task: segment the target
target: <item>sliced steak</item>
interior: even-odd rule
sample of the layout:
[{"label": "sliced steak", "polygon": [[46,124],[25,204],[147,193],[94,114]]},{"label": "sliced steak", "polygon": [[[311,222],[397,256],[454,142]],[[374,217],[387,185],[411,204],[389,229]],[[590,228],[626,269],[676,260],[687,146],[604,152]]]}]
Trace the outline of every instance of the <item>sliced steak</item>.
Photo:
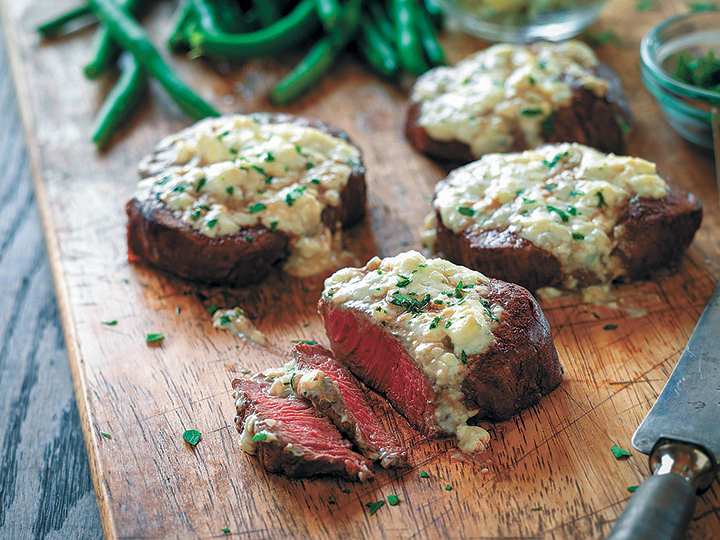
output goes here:
[{"label": "sliced steak", "polygon": [[233,384],[237,413],[236,426],[241,435],[241,446],[246,452],[256,455],[265,469],[274,473],[281,472],[292,477],[308,477],[321,474],[332,474],[351,480],[362,481],[372,477],[370,461],[351,450],[351,444],[342,438],[335,426],[324,416],[320,414],[306,401],[291,395],[287,397],[274,396],[268,392],[270,385],[266,382],[247,379],[234,379]]},{"label": "sliced steak", "polygon": [[338,364],[330,351],[319,345],[300,344],[295,346],[292,353],[295,361],[297,374],[293,379],[293,388],[298,395],[310,400],[317,409],[329,417],[341,433],[355,444],[362,454],[374,461],[379,461],[384,468],[407,466],[407,453],[391,434],[387,432],[372,410],[363,391],[355,378],[347,368]]}]

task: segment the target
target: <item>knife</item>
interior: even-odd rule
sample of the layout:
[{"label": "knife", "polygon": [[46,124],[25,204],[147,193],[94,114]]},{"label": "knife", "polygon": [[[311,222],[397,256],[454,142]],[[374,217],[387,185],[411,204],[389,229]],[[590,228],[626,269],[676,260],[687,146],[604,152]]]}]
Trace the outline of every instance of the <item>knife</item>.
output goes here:
[{"label": "knife", "polygon": [[709,489],[717,473],[720,459],[720,283],[703,313],[683,353],[658,399],[633,436],[632,443],[637,450],[650,455],[651,476],[643,482],[631,498],[609,535],[608,540],[643,540],[682,539],[693,514],[697,495]]}]

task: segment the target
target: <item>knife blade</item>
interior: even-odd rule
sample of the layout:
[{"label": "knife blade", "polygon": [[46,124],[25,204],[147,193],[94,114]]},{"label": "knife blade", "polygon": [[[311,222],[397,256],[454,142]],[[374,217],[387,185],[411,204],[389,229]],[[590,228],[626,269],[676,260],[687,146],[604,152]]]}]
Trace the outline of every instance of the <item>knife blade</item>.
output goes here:
[{"label": "knife blade", "polygon": [[640,485],[611,531],[609,540],[634,539],[682,539],[693,513],[697,494],[707,490],[716,476],[720,459],[720,284],[718,284],[673,372],[657,400],[633,436],[632,443],[637,450],[650,455],[650,469],[653,474]]}]

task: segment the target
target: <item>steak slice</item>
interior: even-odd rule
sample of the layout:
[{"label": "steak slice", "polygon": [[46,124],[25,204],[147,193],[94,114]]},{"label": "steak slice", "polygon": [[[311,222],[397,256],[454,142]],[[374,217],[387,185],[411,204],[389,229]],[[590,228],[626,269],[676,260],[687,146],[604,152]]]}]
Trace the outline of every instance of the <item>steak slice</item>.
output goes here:
[{"label": "steak slice", "polygon": [[355,378],[348,369],[338,364],[330,351],[322,346],[299,343],[293,349],[292,354],[296,364],[296,375],[293,379],[293,388],[298,395],[310,400],[317,409],[330,418],[341,433],[355,444],[362,454],[374,461],[379,461],[384,468],[407,466],[407,453],[384,427],[374,414],[363,391]]},{"label": "steak slice", "polygon": [[249,379],[234,379],[233,384],[237,413],[236,426],[241,435],[241,448],[247,452],[256,455],[266,470],[275,473],[282,472],[291,477],[309,477],[321,474],[330,474],[357,481],[363,481],[374,476],[369,468],[371,464],[369,460],[351,450],[351,444],[343,439],[333,424],[325,417],[316,412],[309,403],[294,396],[283,397],[272,395],[268,392],[270,385],[266,382]]}]

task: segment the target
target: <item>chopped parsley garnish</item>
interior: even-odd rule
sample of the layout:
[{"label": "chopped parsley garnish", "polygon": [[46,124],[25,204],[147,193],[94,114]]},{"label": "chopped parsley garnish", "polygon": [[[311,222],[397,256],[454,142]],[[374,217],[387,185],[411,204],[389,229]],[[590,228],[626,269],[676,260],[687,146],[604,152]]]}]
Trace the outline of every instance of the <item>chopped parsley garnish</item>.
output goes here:
[{"label": "chopped parsley garnish", "polygon": [[451,491],[453,488],[453,486],[451,485],[446,485],[444,489],[447,491]]},{"label": "chopped parsley garnish", "polygon": [[317,345],[318,343],[317,341],[313,340],[291,340],[292,343],[300,343],[310,345]]},{"label": "chopped parsley garnish", "polygon": [[352,492],[349,489],[345,488],[341,490],[344,493],[349,494]]},{"label": "chopped parsley garnish", "polygon": [[320,184],[320,180],[315,178],[316,179],[311,179],[310,182],[317,185],[318,184]]},{"label": "chopped parsley garnish", "polygon": [[182,438],[189,444],[194,447],[198,444],[201,439],[202,435],[199,431],[192,429],[194,430],[187,430],[182,434]]},{"label": "chopped parsley garnish", "polygon": [[476,213],[472,208],[464,206],[459,206],[458,209],[458,213],[459,213],[466,216],[473,217]]},{"label": "chopped parsley garnish", "polygon": [[429,326],[430,331],[431,330],[437,328],[441,318],[440,316],[436,316],[432,321]]},{"label": "chopped parsley garnish", "polygon": [[570,151],[564,151],[566,152],[556,154],[550,161],[544,160],[543,159],[543,163],[549,168],[551,168],[554,166],[558,163],[560,159],[568,155]]},{"label": "chopped parsley garnish", "polygon": [[400,278],[397,284],[397,287],[405,287],[409,285],[412,281],[411,279],[405,276],[398,274],[399,278]]},{"label": "chopped parsley garnish", "polygon": [[101,436],[107,439],[112,440],[112,435],[108,433],[101,433]]},{"label": "chopped parsley garnish", "polygon": [[636,2],[635,7],[637,11],[648,11],[653,10],[655,6],[654,1],[655,0],[640,0]]},{"label": "chopped parsley garnish", "polygon": [[255,434],[252,439],[253,442],[263,442],[267,440],[267,434],[263,432],[261,432]]},{"label": "chopped parsley garnish", "polygon": [[703,89],[714,91],[720,91],[720,58],[715,57],[715,52],[711,50],[705,56],[697,58],[693,58],[688,52],[682,51],[676,55],[676,62],[673,77],[682,82]]},{"label": "chopped parsley garnish", "polygon": [[252,168],[262,176],[267,178],[267,174],[262,167],[255,165],[251,165],[251,169]]},{"label": "chopped parsley garnish", "polygon": [[460,351],[460,360],[461,360],[463,364],[467,364],[467,353],[464,351]]},{"label": "chopped parsley garnish", "polygon": [[632,456],[632,453],[616,445],[614,445],[610,448],[612,453],[616,459],[620,459],[623,457],[628,457]]},{"label": "chopped parsley garnish", "polygon": [[385,500],[381,500],[379,501],[367,503],[365,505],[369,510],[370,515],[372,515],[376,512],[385,504]]},{"label": "chopped parsley garnish", "polygon": [[255,239],[252,236],[246,235],[245,234],[244,239],[249,243],[254,243]]},{"label": "chopped parsley garnish", "polygon": [[449,328],[451,326],[452,322],[453,321],[447,321],[445,324],[445,328]]},{"label": "chopped parsley garnish", "polygon": [[264,157],[264,162],[274,162],[276,158],[275,157],[271,152],[267,152],[265,158]]},{"label": "chopped parsley garnish", "polygon": [[267,176],[264,181],[265,184],[268,185],[272,184],[274,177],[270,176]]},{"label": "chopped parsley garnish", "polygon": [[425,264],[420,264],[419,263],[418,268],[425,268],[429,265]]},{"label": "chopped parsley garnish", "polygon": [[231,321],[231,319],[230,317],[226,315],[222,315],[220,318],[220,324],[223,326],[229,325]]},{"label": "chopped parsley garnish", "polygon": [[551,191],[558,187],[558,184],[552,183],[550,183],[543,186],[546,190]]},{"label": "chopped parsley garnish", "polygon": [[230,532],[231,532],[229,528],[225,528],[221,529],[221,532],[225,534],[230,534]]},{"label": "chopped parsley garnish", "polygon": [[420,472],[420,477],[423,478],[429,478],[430,476],[427,472],[423,471]]},{"label": "chopped parsley garnish", "polygon": [[394,506],[398,505],[399,503],[399,499],[396,495],[392,494],[390,495],[388,495],[387,498],[389,505]]},{"label": "chopped parsley garnish", "polygon": [[302,149],[300,145],[296,144],[294,146],[297,153],[302,155]]},{"label": "chopped parsley garnish", "polygon": [[602,191],[599,191],[594,194],[598,197],[598,201],[597,206],[599,208],[607,207],[608,206],[604,198]]},{"label": "chopped parsley garnish", "polygon": [[592,314],[594,318],[598,319],[602,318],[600,316],[593,312]]},{"label": "chopped parsley garnish", "polygon": [[206,182],[206,178],[202,177],[204,178],[199,179],[196,185],[195,190],[197,192],[199,192],[205,184]]},{"label": "chopped parsley garnish", "polygon": [[490,319],[496,322],[500,322],[496,315],[492,312],[492,307],[489,301],[488,301],[484,299],[480,299],[480,301],[483,306],[486,313]]},{"label": "chopped parsley garnish", "polygon": [[629,486],[626,488],[628,492],[634,493],[638,488],[640,486],[636,485],[632,485],[634,486]]},{"label": "chopped parsley garnish", "polygon": [[614,324],[608,324],[603,327],[604,330],[614,330],[618,328],[618,325]]},{"label": "chopped parsley garnish", "polygon": [[234,186],[227,186],[225,190],[227,194],[231,196],[234,194],[234,190],[235,190]]},{"label": "chopped parsley garnish", "polygon": [[217,219],[212,219],[207,222],[207,227],[211,229],[214,228],[218,221]]},{"label": "chopped parsley garnish", "polygon": [[553,110],[549,115],[540,122],[541,128],[548,134],[552,134],[555,128],[554,121],[554,117],[556,116],[557,112]]},{"label": "chopped parsley garnish", "polygon": [[569,196],[570,198],[575,197],[580,195],[584,195],[584,192],[582,192],[574,189],[570,192]]},{"label": "chopped parsley garnish", "polygon": [[266,209],[267,208],[265,204],[261,203],[253,203],[249,208],[249,213],[252,214],[259,212]]},{"label": "chopped parsley garnish", "polygon": [[307,169],[312,169],[314,167],[314,163],[310,162],[306,162],[305,166],[306,166]]},{"label": "chopped parsley garnish", "polygon": [[561,219],[564,223],[569,221],[569,216],[563,211],[553,206],[547,204],[546,209],[550,212],[554,212],[559,215]]},{"label": "chopped parsley garnish", "polygon": [[277,230],[278,222],[277,220],[273,220],[270,224],[270,230],[271,232],[275,232]]},{"label": "chopped parsley garnish", "polygon": [[146,344],[150,344],[159,343],[163,341],[165,336],[161,333],[148,333],[150,334],[146,334]]},{"label": "chopped parsley garnish", "polygon": [[529,81],[532,86],[536,85],[536,81],[534,77],[530,76],[529,77]]},{"label": "chopped parsley garnish", "polygon": [[108,321],[103,321],[102,324],[105,325],[109,326],[113,326],[117,325],[118,321],[116,320],[110,320]]},{"label": "chopped parsley garnish", "polygon": [[572,238],[575,240],[584,240],[585,237],[586,236],[580,233],[574,232],[572,234]]},{"label": "chopped parsley garnish", "polygon": [[577,210],[573,205],[572,207],[571,205],[566,208],[566,212],[570,215],[574,216],[577,214]]},{"label": "chopped parsley garnish", "polygon": [[430,301],[430,294],[426,294],[422,301],[418,301],[418,300],[405,295],[399,292],[396,292],[390,302],[392,304],[403,308],[407,311],[413,314],[417,314],[421,313]]},{"label": "chopped parsley garnish", "polygon": [[537,116],[543,114],[543,113],[542,109],[538,108],[523,108],[521,111],[521,115],[531,117]]},{"label": "chopped parsley garnish", "polygon": [[454,291],[454,296],[459,299],[463,298],[463,289],[464,289],[462,280],[460,280],[456,286],[455,290]]},{"label": "chopped parsley garnish", "polygon": [[182,307],[178,305],[179,306],[177,306],[175,311],[178,316],[181,313]]},{"label": "chopped parsley garnish", "polygon": [[526,204],[532,204],[536,203],[536,200],[534,199],[528,199],[524,197],[522,197],[523,202]]},{"label": "chopped parsley garnish", "polygon": [[542,506],[538,506],[530,509],[532,511],[542,511],[543,509],[543,507]]},{"label": "chopped parsley garnish", "polygon": [[185,188],[185,186],[181,185],[177,185],[173,187],[173,191],[176,192],[184,192]]},{"label": "chopped parsley garnish", "polygon": [[206,308],[206,311],[211,315],[213,315],[218,309],[218,305],[216,304],[212,304]]},{"label": "chopped parsley garnish", "polygon": [[304,186],[294,188],[290,193],[286,193],[285,202],[289,207],[292,207],[295,201],[302,196],[307,187]]}]

